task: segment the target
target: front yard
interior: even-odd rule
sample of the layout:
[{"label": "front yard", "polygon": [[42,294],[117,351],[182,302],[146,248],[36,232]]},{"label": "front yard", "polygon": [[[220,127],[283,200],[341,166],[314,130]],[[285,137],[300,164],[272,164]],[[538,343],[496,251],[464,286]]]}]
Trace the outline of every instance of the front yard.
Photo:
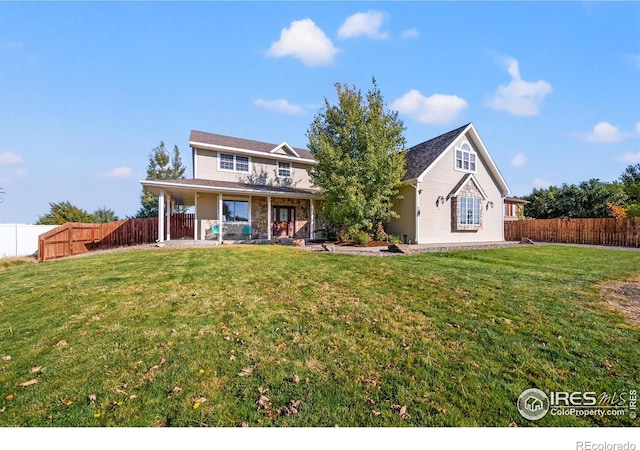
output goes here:
[{"label": "front yard", "polygon": [[588,391],[618,393],[640,388],[640,330],[600,297],[599,284],[608,280],[627,280],[640,271],[640,253],[622,251],[543,245],[530,247],[436,253],[381,258],[306,252],[278,246],[247,246],[193,249],[161,249],[97,255],[38,264],[18,261],[0,267],[0,426],[332,426],[560,426],[637,425],[639,418],[547,416],[534,423],[523,418],[515,407],[520,392],[533,386],[546,391]]}]

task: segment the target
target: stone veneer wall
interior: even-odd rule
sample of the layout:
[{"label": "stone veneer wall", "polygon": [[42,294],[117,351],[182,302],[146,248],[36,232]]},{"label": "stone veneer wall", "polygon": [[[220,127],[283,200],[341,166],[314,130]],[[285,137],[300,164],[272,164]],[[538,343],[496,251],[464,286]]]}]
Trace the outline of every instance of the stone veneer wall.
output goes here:
[{"label": "stone veneer wall", "polygon": [[[309,200],[305,199],[296,199],[272,198],[272,207],[279,206],[290,206],[295,207],[295,235],[289,237],[302,238],[309,238],[310,234],[309,225],[310,227],[310,207]],[[252,197],[251,210],[252,217],[253,239],[266,239],[269,224],[267,222],[267,201],[266,197]],[[319,202],[316,202],[316,215],[318,215]],[[316,229],[319,229],[318,222],[316,222]]]}]

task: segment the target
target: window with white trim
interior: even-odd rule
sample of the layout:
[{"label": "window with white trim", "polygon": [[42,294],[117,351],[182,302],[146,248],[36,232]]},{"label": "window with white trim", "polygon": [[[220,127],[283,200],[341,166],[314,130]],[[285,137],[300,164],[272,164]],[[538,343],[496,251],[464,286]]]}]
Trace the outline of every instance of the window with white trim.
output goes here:
[{"label": "window with white trim", "polygon": [[220,170],[240,172],[249,173],[249,157],[227,154],[219,153],[219,168]]},{"label": "window with white trim", "polygon": [[481,220],[481,199],[469,197],[457,197],[457,204],[458,209],[457,214],[457,222],[459,227],[470,226],[475,228],[480,226]]},{"label": "window with white trim", "polygon": [[476,154],[471,148],[469,144],[465,142],[460,147],[456,148],[455,169],[460,170],[472,172],[476,172]]},{"label": "window with white trim", "polygon": [[286,162],[278,161],[277,164],[277,176],[280,177],[286,178],[290,178],[292,173],[292,166],[290,162]]}]

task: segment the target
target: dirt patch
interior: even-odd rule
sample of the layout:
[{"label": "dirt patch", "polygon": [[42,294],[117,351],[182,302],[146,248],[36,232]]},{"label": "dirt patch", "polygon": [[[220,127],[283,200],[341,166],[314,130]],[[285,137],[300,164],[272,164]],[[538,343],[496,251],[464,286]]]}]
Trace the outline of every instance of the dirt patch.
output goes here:
[{"label": "dirt patch", "polygon": [[636,326],[640,326],[640,273],[626,282],[615,281],[602,283],[599,289],[601,295],[609,306],[621,313],[629,323]]}]

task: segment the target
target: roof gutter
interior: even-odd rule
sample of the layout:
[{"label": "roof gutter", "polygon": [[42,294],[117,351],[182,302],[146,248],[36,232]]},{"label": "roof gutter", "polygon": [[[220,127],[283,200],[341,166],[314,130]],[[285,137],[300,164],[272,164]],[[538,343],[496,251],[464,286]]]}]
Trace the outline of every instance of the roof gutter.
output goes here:
[{"label": "roof gutter", "polygon": [[203,143],[195,141],[189,141],[190,147],[203,149],[207,150],[228,151],[267,158],[277,159],[295,162],[298,162],[310,164],[316,164],[316,160],[311,159],[279,154],[239,148]]}]

